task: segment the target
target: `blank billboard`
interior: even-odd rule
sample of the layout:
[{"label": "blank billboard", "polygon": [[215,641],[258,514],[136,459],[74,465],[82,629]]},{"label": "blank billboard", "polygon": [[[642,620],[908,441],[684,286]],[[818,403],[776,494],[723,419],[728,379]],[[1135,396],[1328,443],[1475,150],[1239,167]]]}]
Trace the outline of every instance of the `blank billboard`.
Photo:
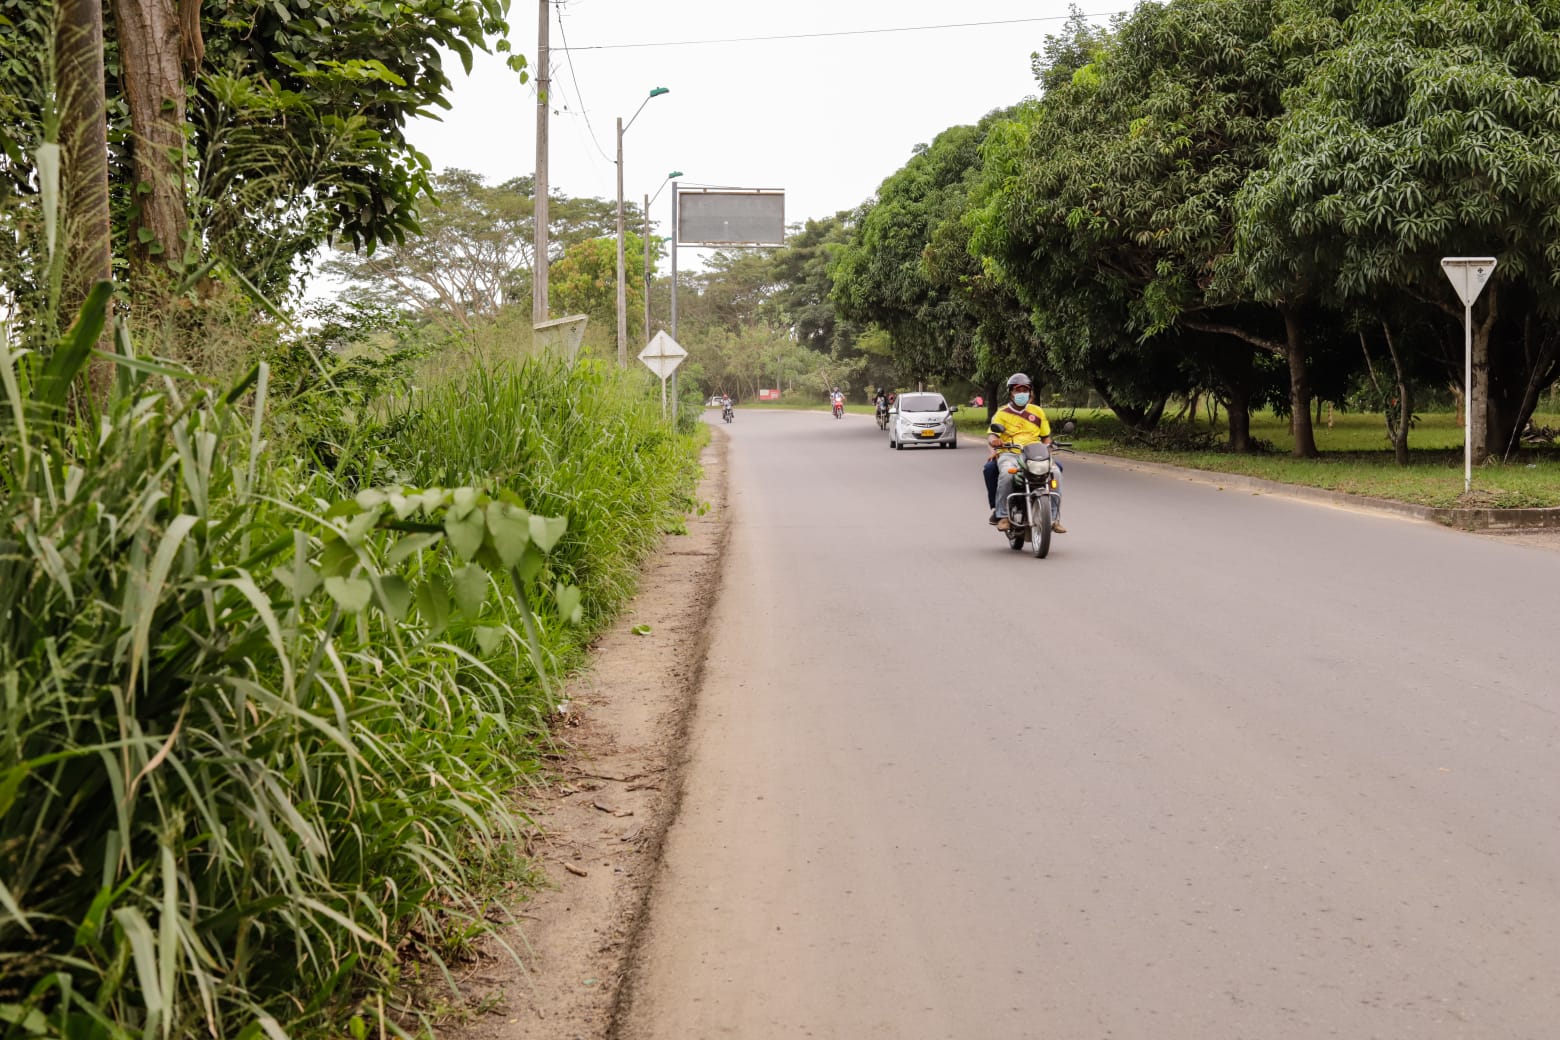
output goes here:
[{"label": "blank billboard", "polygon": [[732,245],[773,246],[783,245],[785,240],[784,190],[727,190],[685,189],[678,191],[676,237],[679,245],[702,246],[728,246]]}]

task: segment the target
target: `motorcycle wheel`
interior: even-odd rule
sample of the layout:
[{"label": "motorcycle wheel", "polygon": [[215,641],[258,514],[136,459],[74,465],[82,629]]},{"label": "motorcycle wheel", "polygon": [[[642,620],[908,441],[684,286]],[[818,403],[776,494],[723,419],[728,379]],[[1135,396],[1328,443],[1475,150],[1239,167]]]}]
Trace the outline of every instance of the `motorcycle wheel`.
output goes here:
[{"label": "motorcycle wheel", "polygon": [[1036,559],[1044,559],[1048,554],[1052,532],[1052,506],[1049,494],[1042,493],[1038,497],[1038,501],[1032,511],[1036,518],[1033,545],[1033,554]]}]

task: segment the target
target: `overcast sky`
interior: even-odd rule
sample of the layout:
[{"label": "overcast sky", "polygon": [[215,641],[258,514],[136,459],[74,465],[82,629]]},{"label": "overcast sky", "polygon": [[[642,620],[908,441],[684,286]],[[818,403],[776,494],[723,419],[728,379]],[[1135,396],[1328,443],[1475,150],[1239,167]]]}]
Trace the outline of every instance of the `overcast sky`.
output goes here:
[{"label": "overcast sky", "polygon": [[[615,118],[630,118],[652,87],[666,86],[671,93],[650,100],[625,136],[625,196],[632,200],[656,192],[668,172],[681,170],[686,183],[786,189],[788,224],[854,207],[909,158],[916,143],[927,143],[948,126],[975,122],[991,109],[1015,103],[1035,92],[1029,55],[1062,26],[1067,0],[967,0],[963,3],[865,0],[690,0],[655,4],[626,0],[562,0],[553,4],[550,179],[554,192],[615,199]],[[418,121],[410,136],[439,169],[462,166],[497,181],[534,171],[535,81],[522,85],[496,58],[479,56],[472,76],[465,77],[455,62],[453,106],[441,122]],[[535,61],[538,0],[511,0],[512,46]],[[999,21],[1007,24],[748,42],[670,45],[679,42]],[[664,227],[670,220],[669,193],[663,192],[651,212]],[[1082,6],[1090,14],[1125,7],[1120,1]]]}]

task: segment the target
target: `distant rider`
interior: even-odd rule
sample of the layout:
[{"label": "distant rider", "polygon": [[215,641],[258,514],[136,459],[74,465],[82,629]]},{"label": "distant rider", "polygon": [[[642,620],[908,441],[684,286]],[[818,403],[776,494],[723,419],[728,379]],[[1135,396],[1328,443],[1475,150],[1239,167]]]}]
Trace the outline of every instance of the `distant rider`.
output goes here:
[{"label": "distant rider", "polygon": [[[988,440],[992,450],[984,468],[984,476],[992,512],[990,522],[1003,531],[1010,529],[1007,517],[1008,496],[1012,493],[1013,475],[998,467],[999,455],[1035,443],[1051,444],[1051,430],[1043,409],[1032,403],[1032,382],[1026,374],[1016,373],[1006,383],[1011,397],[1010,403],[998,409],[992,419],[992,425],[1002,428],[1003,434],[992,433]],[[1058,497],[1051,530],[1056,533],[1067,533],[1059,519],[1060,505],[1061,463],[1055,458]]]},{"label": "distant rider", "polygon": [[831,390],[831,407],[843,408],[844,404],[844,396],[837,386]]},{"label": "distant rider", "polygon": [[879,387],[876,392],[874,400],[875,409],[876,413],[881,414],[886,413],[889,407],[888,392],[885,388]]}]

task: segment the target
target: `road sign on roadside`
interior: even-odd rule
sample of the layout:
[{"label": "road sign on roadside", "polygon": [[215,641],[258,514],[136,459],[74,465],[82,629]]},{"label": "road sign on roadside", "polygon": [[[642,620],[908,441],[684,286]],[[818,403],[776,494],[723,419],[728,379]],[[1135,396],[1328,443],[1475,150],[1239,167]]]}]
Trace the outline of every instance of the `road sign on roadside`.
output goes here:
[{"label": "road sign on roadside", "polygon": [[663,411],[664,417],[666,408],[666,382],[688,354],[665,330],[660,330],[638,357],[661,381]]},{"label": "road sign on roadside", "polygon": [[687,351],[678,344],[665,330],[660,330],[650,343],[637,357],[663,381],[669,377],[687,355]]},{"label": "road sign on roadside", "polygon": [[1441,264],[1464,306],[1470,309],[1489,279],[1497,263],[1497,259],[1492,257],[1448,257],[1442,259]]},{"label": "road sign on roadside", "polygon": [[1472,374],[1472,307],[1490,278],[1497,263],[1495,257],[1445,257],[1440,264],[1465,307],[1465,389],[1464,400],[1465,432],[1465,494],[1471,490]]}]

